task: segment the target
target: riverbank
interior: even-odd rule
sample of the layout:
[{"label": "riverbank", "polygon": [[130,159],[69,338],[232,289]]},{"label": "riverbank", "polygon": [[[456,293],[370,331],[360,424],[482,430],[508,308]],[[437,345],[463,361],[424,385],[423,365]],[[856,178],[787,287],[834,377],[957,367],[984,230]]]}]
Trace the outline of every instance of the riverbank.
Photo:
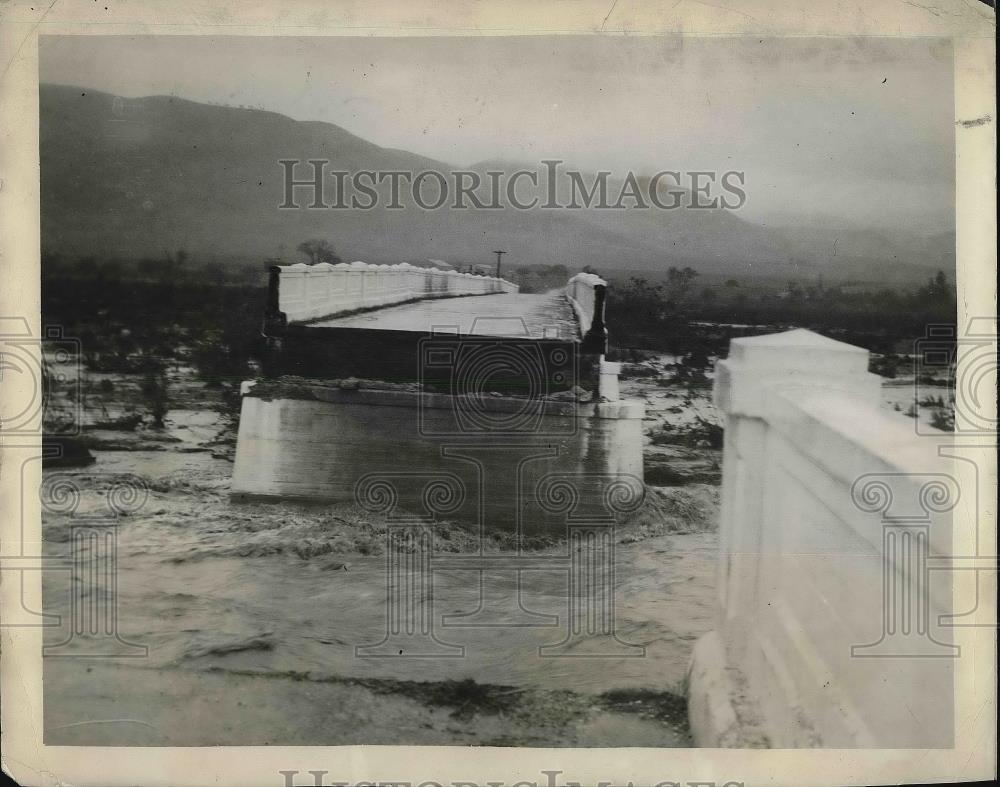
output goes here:
[{"label": "riverbank", "polygon": [[664,691],[609,691],[598,695],[461,681],[444,682],[340,679],[315,680],[303,675],[247,671],[155,669],[67,661],[45,668],[46,690],[60,701],[45,703],[46,743],[50,745],[159,746],[246,745],[454,745],[575,747],[615,746],[688,747],[684,699]]}]

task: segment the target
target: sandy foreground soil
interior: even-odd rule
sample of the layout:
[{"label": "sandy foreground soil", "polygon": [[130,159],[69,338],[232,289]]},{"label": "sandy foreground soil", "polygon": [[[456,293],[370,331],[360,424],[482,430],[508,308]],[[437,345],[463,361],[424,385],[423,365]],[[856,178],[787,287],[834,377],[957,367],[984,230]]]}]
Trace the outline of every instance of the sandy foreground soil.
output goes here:
[{"label": "sandy foreground soil", "polygon": [[[145,655],[127,659],[111,655],[138,651],[105,638],[70,634],[72,571],[47,571],[44,578],[45,611],[61,616],[63,625],[47,630],[44,666],[45,742],[52,745],[429,744],[535,746],[689,746],[682,686],[693,643],[713,625],[721,449],[719,419],[710,402],[710,377],[677,370],[675,359],[655,355],[627,365],[622,394],[647,402],[647,504],[616,531],[615,632],[620,643],[581,640],[561,658],[542,657],[538,648],[565,640],[566,575],[553,570],[487,571],[481,584],[488,604],[531,610],[545,625],[489,628],[437,627],[439,640],[463,651],[450,658],[358,658],[355,648],[382,641],[386,626],[385,524],[351,505],[235,504],[228,498],[235,436],[232,390],[204,384],[188,369],[176,367],[170,372],[170,408],[164,429],[154,428],[143,412],[139,375],[83,373],[85,438],[95,461],[85,466],[47,468],[41,497],[57,495],[60,478],[80,491],[75,511],[51,504],[43,519],[46,554],[66,558],[81,517],[105,511],[107,491],[133,475],[146,490],[137,511],[119,520],[117,531],[117,630],[122,640],[146,648]],[[434,618],[474,611],[481,598],[476,572],[446,569],[434,572]],[[467,529],[448,522],[434,524],[437,552],[472,553],[479,542]],[[532,547],[537,556],[558,554],[566,544],[557,537]],[[500,555],[512,547],[499,535],[484,548]],[[90,557],[92,545],[83,544],[75,556]],[[52,410],[72,406],[55,398]]]}]

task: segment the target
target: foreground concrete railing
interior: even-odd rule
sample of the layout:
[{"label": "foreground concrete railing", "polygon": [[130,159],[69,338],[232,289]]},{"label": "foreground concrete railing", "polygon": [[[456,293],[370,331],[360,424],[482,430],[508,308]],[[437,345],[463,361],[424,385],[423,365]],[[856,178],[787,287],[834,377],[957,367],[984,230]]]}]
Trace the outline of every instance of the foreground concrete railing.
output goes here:
[{"label": "foreground concrete railing", "polygon": [[573,308],[579,324],[582,341],[581,350],[588,353],[605,354],[607,347],[607,331],[605,321],[605,302],[607,283],[597,275],[585,273],[580,273],[570,279],[565,290],[566,297]]},{"label": "foreground concrete railing", "polygon": [[289,323],[304,322],[356,310],[376,308],[420,299],[459,296],[518,292],[517,285],[502,279],[449,270],[422,268],[405,263],[394,265],[375,265],[357,261],[351,263],[306,265],[274,266],[270,269],[268,319]]},{"label": "foreground concrete railing", "polygon": [[958,500],[958,487],[937,451],[942,441],[919,435],[903,415],[880,409],[880,379],[867,372],[868,352],[798,329],[782,334],[732,340],[729,358],[718,363],[714,399],[726,415],[717,625],[696,645],[689,677],[689,716],[698,746],[948,747],[953,742],[953,648],[943,621],[951,609],[951,580],[946,557],[951,552],[951,509]]}]

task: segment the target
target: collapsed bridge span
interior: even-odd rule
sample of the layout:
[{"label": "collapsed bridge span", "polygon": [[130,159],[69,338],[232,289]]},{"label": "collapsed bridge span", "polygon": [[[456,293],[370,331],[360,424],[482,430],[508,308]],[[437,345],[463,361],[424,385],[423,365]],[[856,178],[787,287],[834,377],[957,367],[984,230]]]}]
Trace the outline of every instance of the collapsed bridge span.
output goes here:
[{"label": "collapsed bridge span", "polygon": [[607,283],[591,273],[574,276],[563,290],[526,294],[504,279],[406,265],[380,266],[357,262],[338,265],[272,267],[263,329],[268,346],[263,382],[245,384],[233,487],[236,498],[260,496],[312,500],[351,500],[358,482],[374,473],[398,475],[419,469],[458,476],[466,499],[453,516],[486,528],[545,529],[559,524],[530,501],[552,473],[584,476],[584,503],[602,506],[605,476],[627,476],[642,485],[642,403],[619,400],[617,381],[618,365],[606,361],[607,333],[604,316]]}]

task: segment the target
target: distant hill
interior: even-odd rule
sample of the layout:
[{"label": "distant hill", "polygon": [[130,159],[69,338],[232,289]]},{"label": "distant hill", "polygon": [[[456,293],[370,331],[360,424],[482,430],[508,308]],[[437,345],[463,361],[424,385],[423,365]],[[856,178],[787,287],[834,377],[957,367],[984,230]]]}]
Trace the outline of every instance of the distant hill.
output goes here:
[{"label": "distant hill", "polygon": [[[938,268],[954,270],[954,236],[923,241],[912,238],[893,239],[830,227],[771,228],[752,224],[726,210],[421,210],[416,208],[357,210],[278,210],[284,182],[280,159],[329,159],[331,170],[452,170],[457,168],[406,151],[381,148],[330,123],[297,121],[273,112],[202,104],[164,95],[129,100],[84,88],[44,85],[40,86],[41,209],[43,249],[68,256],[160,257],[168,250],[185,249],[193,260],[244,258],[253,264],[274,255],[298,261],[295,248],[304,238],[327,237],[343,258],[382,262],[435,258],[463,263],[490,263],[494,247],[508,250],[505,264],[562,264],[574,269],[589,265],[601,271],[656,270],[688,265],[707,273],[738,275],[813,275],[893,281],[922,279]],[[489,168],[518,169],[508,162],[490,162]]]}]

